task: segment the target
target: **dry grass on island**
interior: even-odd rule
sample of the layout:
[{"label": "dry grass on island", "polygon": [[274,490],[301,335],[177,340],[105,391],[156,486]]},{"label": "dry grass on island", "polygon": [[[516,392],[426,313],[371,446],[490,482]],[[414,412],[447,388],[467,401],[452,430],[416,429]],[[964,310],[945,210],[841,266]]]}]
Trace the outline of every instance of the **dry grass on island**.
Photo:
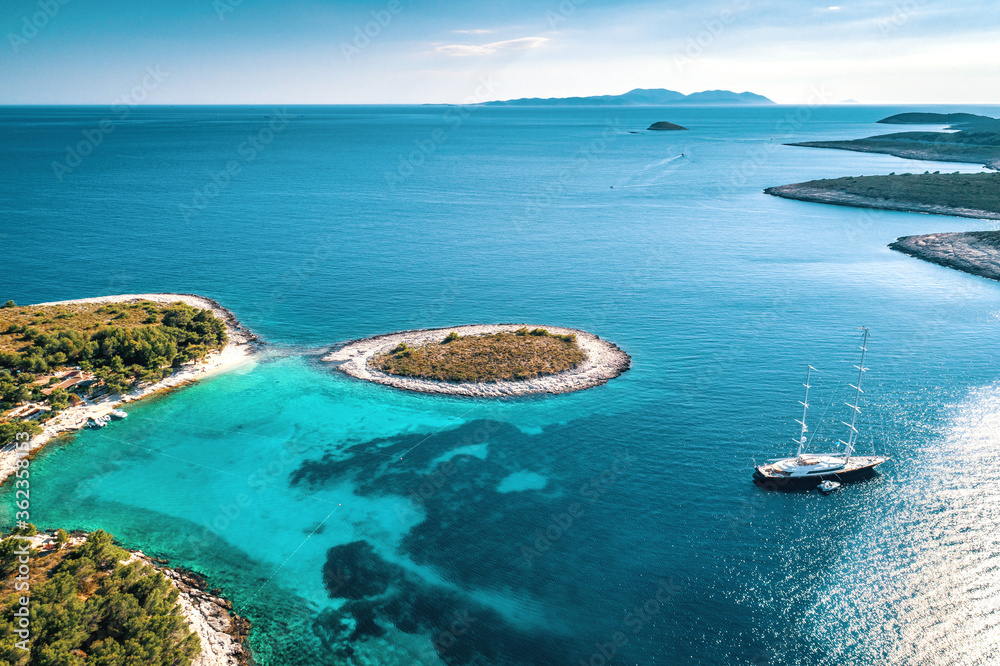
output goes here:
[{"label": "dry grass on island", "polygon": [[521,328],[515,331],[463,336],[453,331],[440,342],[433,342],[411,347],[402,342],[390,351],[373,357],[370,363],[376,369],[393,375],[450,382],[486,382],[526,380],[559,373],[576,367],[586,359],[574,334],[554,335],[544,328]]},{"label": "dry grass on island", "polygon": [[[503,324],[473,324],[442,328],[401,331],[347,342],[323,356],[323,361],[336,364],[338,370],[355,378],[408,391],[480,398],[502,398],[544,393],[561,394],[600,386],[631,368],[631,357],[616,345],[591,333],[577,329],[521,323]],[[423,372],[426,376],[394,374],[378,368],[382,362],[397,372]],[[449,358],[450,365],[433,367],[432,360]]]}]

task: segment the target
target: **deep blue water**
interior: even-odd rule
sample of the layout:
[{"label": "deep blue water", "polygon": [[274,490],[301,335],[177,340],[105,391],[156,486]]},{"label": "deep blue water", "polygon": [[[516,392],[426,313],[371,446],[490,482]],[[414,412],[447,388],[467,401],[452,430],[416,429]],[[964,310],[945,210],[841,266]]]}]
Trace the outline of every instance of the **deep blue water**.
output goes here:
[{"label": "deep blue water", "polygon": [[[259,363],[133,407],[127,420],[49,447],[33,462],[33,516],[40,526],[110,530],[124,543],[205,573],[255,623],[251,643],[260,664],[844,664],[987,664],[998,657],[1000,630],[997,540],[1000,425],[1000,286],[891,252],[885,245],[900,235],[994,227],[985,221],[812,205],[765,196],[763,187],[821,177],[913,171],[979,171],[979,167],[782,146],[786,141],[859,137],[887,131],[874,120],[902,110],[890,107],[537,109],[418,107],[260,107],[138,108],[122,119],[110,108],[0,108],[0,299],[27,303],[119,293],[192,292],[218,299],[271,344]],[[583,328],[614,341],[633,356],[633,369],[603,387],[568,395],[492,401],[413,395],[348,379],[319,364],[319,352],[340,341],[402,329],[515,320]],[[749,483],[753,462],[790,451],[806,363],[815,365],[814,418],[827,415],[817,438],[836,440],[862,324],[873,330],[861,446],[893,456],[879,477],[830,495],[766,493]],[[643,129],[658,119],[677,122],[691,131],[650,134]],[[997,115],[997,108],[953,109]]]}]

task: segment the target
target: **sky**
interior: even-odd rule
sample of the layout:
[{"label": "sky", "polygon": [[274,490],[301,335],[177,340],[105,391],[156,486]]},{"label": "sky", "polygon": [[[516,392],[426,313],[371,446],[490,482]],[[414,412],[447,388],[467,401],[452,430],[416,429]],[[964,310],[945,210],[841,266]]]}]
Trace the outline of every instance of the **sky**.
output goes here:
[{"label": "sky", "polygon": [[315,0],[0,0],[0,104],[336,104],[465,103],[510,98],[619,94],[634,88],[666,88],[686,93],[712,89],[756,92],[783,104],[858,102],[869,104],[1000,104],[1000,11],[995,0],[910,0],[805,2],[798,0],[539,0],[436,0],[377,0],[369,2]]}]

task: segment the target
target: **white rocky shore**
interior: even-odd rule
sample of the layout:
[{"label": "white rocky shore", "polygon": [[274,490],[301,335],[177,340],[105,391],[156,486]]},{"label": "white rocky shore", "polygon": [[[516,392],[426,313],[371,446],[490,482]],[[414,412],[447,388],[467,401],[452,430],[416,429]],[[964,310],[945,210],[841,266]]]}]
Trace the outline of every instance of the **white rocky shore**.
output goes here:
[{"label": "white rocky shore", "polygon": [[[323,361],[339,364],[338,369],[351,376],[364,380],[412,391],[478,397],[498,397],[545,393],[555,394],[576,391],[600,385],[628,370],[631,365],[631,357],[614,344],[584,331],[559,327],[522,324],[493,324],[404,331],[349,342],[323,357]],[[442,341],[452,330],[462,336],[514,331],[523,328],[543,328],[556,335],[574,334],[586,359],[575,368],[559,373],[522,381],[502,381],[483,383],[456,383],[396,376],[372,368],[369,361],[375,356],[390,350],[402,342],[412,346]]]},{"label": "white rocky shore", "polygon": [[[192,294],[161,294],[129,294],[43,303],[38,305],[60,305],[90,303],[117,303],[144,300],[166,303],[182,302],[195,307],[212,310],[226,325],[229,342],[221,351],[210,353],[203,362],[185,364],[159,382],[141,385],[126,394],[106,396],[64,409],[59,415],[45,423],[42,433],[32,438],[28,444],[28,454],[34,452],[56,437],[83,428],[89,419],[106,415],[116,408],[160,391],[171,388],[237,367],[251,361],[256,337],[240,323],[232,313],[213,300]],[[17,460],[25,455],[24,450],[18,451],[11,445],[0,452],[0,483],[16,470]]]},{"label": "white rocky shore", "polygon": [[[192,662],[191,666],[240,666],[250,663],[250,652],[243,644],[250,628],[248,621],[233,613],[231,602],[205,590],[204,581],[197,576],[181,570],[172,569],[148,557],[141,551],[130,551],[129,557],[121,562],[126,565],[138,560],[154,568],[164,575],[179,592],[178,603],[191,629],[200,638],[201,652]],[[33,537],[23,537],[33,548],[58,547],[53,532],[40,532]],[[77,531],[67,540],[66,547],[76,547],[85,542],[86,534]]]},{"label": "white rocky shore", "polygon": [[980,231],[941,233],[901,237],[889,245],[890,249],[936,264],[994,280],[1000,280],[1000,232]]},{"label": "white rocky shore", "polygon": [[198,635],[201,645],[201,652],[192,662],[191,666],[236,666],[248,663],[250,655],[243,643],[249,628],[247,621],[231,612],[232,603],[207,591],[200,579],[188,573],[157,564],[140,552],[134,552],[132,557],[158,569],[179,591],[178,602],[193,632]]}]

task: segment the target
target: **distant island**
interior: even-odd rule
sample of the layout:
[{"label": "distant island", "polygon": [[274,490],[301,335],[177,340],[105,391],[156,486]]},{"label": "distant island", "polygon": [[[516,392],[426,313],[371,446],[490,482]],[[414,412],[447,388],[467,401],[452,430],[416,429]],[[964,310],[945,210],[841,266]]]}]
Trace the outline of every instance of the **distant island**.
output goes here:
[{"label": "distant island", "polygon": [[[824,179],[766,188],[764,193],[788,199],[845,206],[968,217],[982,219],[1000,220],[1000,173],[926,173],[922,174],[895,174]],[[1000,170],[1000,120],[975,114],[910,112],[893,115],[876,122],[886,124],[950,124],[951,132],[906,132],[852,140],[804,142],[787,145],[838,149],[888,154],[911,159],[980,163],[991,169]],[[991,279],[1000,279],[1000,233],[989,231],[964,232],[901,237],[888,246],[892,249],[933,263]]]},{"label": "distant island", "polygon": [[874,136],[862,139],[800,142],[787,144],[793,146],[835,149],[886,154],[912,159],[954,162],[979,163],[993,169],[1000,169],[1000,120],[972,114],[950,114],[904,113],[882,119],[876,122],[890,124],[940,124],[953,123],[958,131],[940,132],[906,132]]},{"label": "distant island", "polygon": [[353,341],[323,357],[323,361],[337,363],[339,370],[353,377],[410,391],[477,397],[501,397],[543,393],[565,393],[602,385],[630,368],[630,356],[615,345],[589,333],[573,329],[512,324],[492,324],[406,331]]},{"label": "distant island", "polygon": [[687,130],[688,128],[672,123],[665,121],[660,121],[654,123],[647,128],[647,130],[660,131],[672,131]]},{"label": "distant island", "polygon": [[623,94],[558,98],[523,98],[501,101],[486,102],[482,105],[501,106],[669,106],[676,105],[699,106],[757,105],[775,105],[773,101],[764,96],[749,92],[738,93],[724,90],[713,90],[694,93],[688,95],[675,91],[664,89],[635,89]]},{"label": "distant island", "polygon": [[999,122],[995,119],[987,116],[967,113],[947,113],[907,112],[890,116],[875,122],[882,124],[908,124],[963,125]]}]

